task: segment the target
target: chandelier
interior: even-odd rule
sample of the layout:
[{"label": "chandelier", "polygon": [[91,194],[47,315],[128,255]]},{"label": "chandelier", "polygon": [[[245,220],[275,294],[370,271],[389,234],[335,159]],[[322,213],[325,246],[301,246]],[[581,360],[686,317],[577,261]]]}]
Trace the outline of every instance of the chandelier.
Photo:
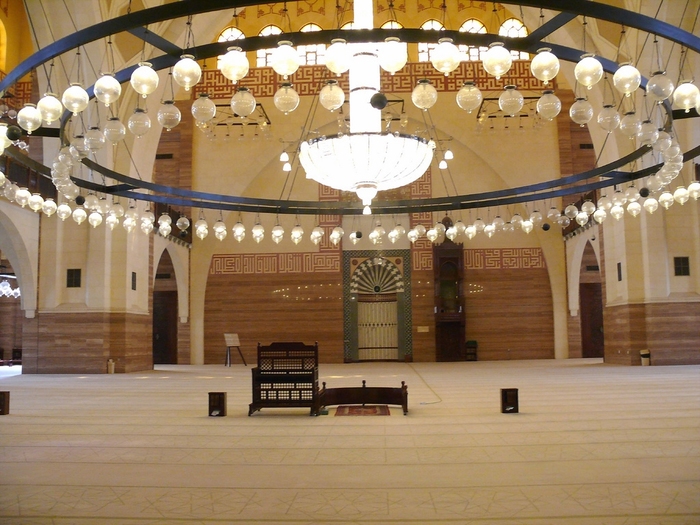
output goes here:
[{"label": "chandelier", "polygon": [[[380,63],[378,45],[367,43],[346,44],[350,49],[349,81],[350,89],[350,133],[324,136],[301,142],[299,150],[299,160],[308,178],[338,190],[355,192],[362,201],[365,214],[371,214],[370,205],[378,191],[393,189],[410,184],[424,174],[432,161],[435,142],[417,136],[398,133],[382,132],[381,113],[383,98],[380,93]],[[373,29],[373,9],[372,0],[355,0],[353,29]]]}]

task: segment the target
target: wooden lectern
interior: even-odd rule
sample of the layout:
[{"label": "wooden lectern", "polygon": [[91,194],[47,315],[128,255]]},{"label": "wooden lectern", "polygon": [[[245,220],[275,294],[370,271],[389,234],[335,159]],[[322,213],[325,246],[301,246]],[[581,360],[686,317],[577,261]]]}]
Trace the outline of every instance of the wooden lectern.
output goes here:
[{"label": "wooden lectern", "polygon": [[245,359],[241,351],[239,337],[237,333],[225,333],[226,353],[225,366],[231,366],[231,348],[236,347],[241,358],[245,366],[247,366]]}]

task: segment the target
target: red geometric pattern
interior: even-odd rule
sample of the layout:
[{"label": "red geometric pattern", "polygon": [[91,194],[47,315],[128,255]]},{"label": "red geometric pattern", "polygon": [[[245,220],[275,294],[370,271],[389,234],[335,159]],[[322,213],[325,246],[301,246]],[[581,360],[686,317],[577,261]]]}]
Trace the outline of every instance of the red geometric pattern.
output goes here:
[{"label": "red geometric pattern", "polygon": [[15,83],[11,89],[11,91],[15,98],[9,99],[12,101],[11,103],[15,109],[19,110],[26,104],[32,102],[32,83],[28,81],[26,82],[19,82]]},{"label": "red geometric pattern", "polygon": [[423,270],[430,271],[433,269],[433,264],[432,249],[430,250],[411,250],[412,270],[415,271],[419,271]]},{"label": "red geometric pattern", "polygon": [[[428,78],[439,92],[457,93],[465,80],[471,80],[483,91],[502,91],[506,85],[515,84],[520,90],[533,91],[541,91],[544,87],[543,83],[531,75],[529,60],[514,60],[512,68],[506,76],[498,80],[485,72],[480,62],[470,61],[462,62],[456,70],[447,77],[435,70],[431,64],[426,62],[410,63],[394,75],[381,71],[381,90],[388,94],[411,93],[419,79]],[[326,80],[335,78],[344,91],[348,92],[348,73],[336,77],[323,65],[302,66],[291,78],[295,90],[302,96],[312,96],[318,93]],[[272,97],[277,90],[282,79],[269,67],[251,68],[247,77],[239,81],[239,85],[248,87],[255,97]],[[218,69],[203,71],[201,80],[192,91],[195,98],[201,93],[207,93],[213,99],[229,99],[235,92],[235,85],[223,76]],[[551,89],[557,88],[552,84]]]},{"label": "red geometric pattern", "polygon": [[464,265],[465,269],[501,270],[502,269],[546,269],[546,264],[542,250],[539,248],[514,248],[500,249],[496,248],[494,249],[468,249],[464,250]]},{"label": "red geometric pattern", "polygon": [[269,254],[217,254],[212,257],[209,275],[240,275],[314,272],[319,273],[336,273],[340,271],[341,257],[337,249],[335,253],[297,253]]}]

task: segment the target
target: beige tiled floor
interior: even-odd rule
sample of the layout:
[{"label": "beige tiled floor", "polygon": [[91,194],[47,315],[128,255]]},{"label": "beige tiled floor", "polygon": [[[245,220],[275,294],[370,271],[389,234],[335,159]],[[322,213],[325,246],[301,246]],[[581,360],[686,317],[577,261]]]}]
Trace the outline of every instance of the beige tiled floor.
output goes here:
[{"label": "beige tiled floor", "polygon": [[[309,417],[306,409],[265,409],[249,418],[250,369],[242,366],[172,366],[145,373],[105,376],[16,376],[17,369],[0,368],[0,390],[11,391],[11,414],[0,418],[0,524],[75,525],[110,524],[309,524],[313,523],[535,525],[665,525],[700,524],[700,366],[660,367],[621,367],[605,365],[596,360],[559,361],[320,365],[321,378],[331,386],[358,386],[364,378],[370,386],[398,386],[403,379],[409,386],[409,415],[393,406],[391,416],[335,417],[333,407],[326,416]],[[208,391],[228,391],[228,417],[207,418]],[[500,414],[500,388],[519,388],[520,414]]]}]

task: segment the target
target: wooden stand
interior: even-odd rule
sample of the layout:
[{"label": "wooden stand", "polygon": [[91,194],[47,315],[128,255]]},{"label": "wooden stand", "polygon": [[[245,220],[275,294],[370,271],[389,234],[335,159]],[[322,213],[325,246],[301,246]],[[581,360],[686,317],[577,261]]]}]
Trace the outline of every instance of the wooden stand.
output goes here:
[{"label": "wooden stand", "polygon": [[236,347],[241,358],[245,366],[247,366],[245,359],[241,351],[239,337],[237,333],[226,333],[224,334],[226,345],[226,351],[225,366],[231,367],[231,348]]},{"label": "wooden stand", "polygon": [[223,417],[227,415],[227,396],[226,392],[209,392],[209,408],[208,415],[212,417]]},{"label": "wooden stand", "polygon": [[367,387],[364,379],[361,387],[352,387],[326,388],[326,382],[322,383],[323,387],[319,394],[320,401],[319,402],[320,407],[336,405],[357,404],[363,405],[368,404],[400,405],[403,410],[403,414],[407,416],[408,408],[408,400],[407,387],[404,381],[401,382],[401,387],[396,388],[390,387]]},{"label": "wooden stand", "polygon": [[505,389],[501,389],[501,409],[502,413],[519,413],[518,389],[514,388],[507,388]]},{"label": "wooden stand", "polygon": [[0,391],[0,415],[5,415],[9,414],[10,391]]}]

